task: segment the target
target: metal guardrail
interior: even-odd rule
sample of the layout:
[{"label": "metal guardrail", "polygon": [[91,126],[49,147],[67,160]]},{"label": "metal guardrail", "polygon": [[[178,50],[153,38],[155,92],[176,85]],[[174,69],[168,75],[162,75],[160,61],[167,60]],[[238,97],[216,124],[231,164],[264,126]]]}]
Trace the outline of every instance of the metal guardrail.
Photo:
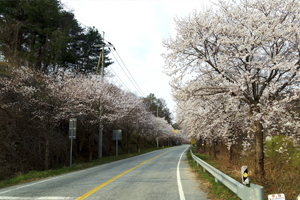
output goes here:
[{"label": "metal guardrail", "polygon": [[221,182],[243,200],[264,200],[264,192],[263,187],[255,184],[250,183],[250,187],[248,187],[240,183],[212,166],[202,160],[193,154],[192,150],[190,149],[191,154],[195,162],[199,164],[203,167],[204,171],[208,171],[211,175],[215,177],[216,182],[220,181]]}]

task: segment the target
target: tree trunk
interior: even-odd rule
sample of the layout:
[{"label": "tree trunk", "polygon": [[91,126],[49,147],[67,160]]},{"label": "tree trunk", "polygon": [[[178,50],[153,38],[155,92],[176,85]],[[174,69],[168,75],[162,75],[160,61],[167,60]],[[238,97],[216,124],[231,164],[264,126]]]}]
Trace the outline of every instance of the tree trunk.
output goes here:
[{"label": "tree trunk", "polygon": [[49,139],[50,141],[50,128],[49,130],[50,126],[48,121],[47,123],[46,128],[45,141],[46,139],[45,146],[45,170],[48,170],[49,168],[49,155],[50,150],[49,149],[50,143]]},{"label": "tree trunk", "polygon": [[255,138],[255,171],[257,175],[258,175],[260,179],[264,179],[265,172],[264,169],[264,160],[263,143],[263,133],[262,128],[263,130],[262,124],[259,122],[256,123]]},{"label": "tree trunk", "polygon": [[213,141],[213,155],[214,159],[217,159],[216,153],[217,154],[216,150],[216,146],[217,142],[215,141]]},{"label": "tree trunk", "polygon": [[[263,141],[263,127],[261,123],[261,121],[257,121],[253,119],[253,127],[255,136],[255,172],[261,180],[264,179],[265,172],[264,169],[264,160]],[[260,108],[256,104],[251,108],[250,113],[251,117],[253,118],[253,111],[257,113],[260,113]]]},{"label": "tree trunk", "polygon": [[197,142],[197,151],[199,154],[201,149],[202,151],[202,139],[201,136]]},{"label": "tree trunk", "polygon": [[45,152],[45,170],[48,170],[49,168],[49,134],[47,130],[46,137]]},{"label": "tree trunk", "polygon": [[232,161],[233,159],[233,143],[230,147],[229,153],[230,155],[229,156],[229,160]]},{"label": "tree trunk", "polygon": [[127,154],[129,154],[129,132],[128,130],[127,135],[126,147],[127,149]]},{"label": "tree trunk", "polygon": [[81,152],[83,147],[84,141],[83,137],[81,140],[80,138],[79,145],[79,152]]},{"label": "tree trunk", "polygon": [[89,143],[88,141],[89,153],[89,162],[93,161],[92,160],[93,151],[92,150],[92,136],[93,135],[89,134],[89,141],[88,139]]}]

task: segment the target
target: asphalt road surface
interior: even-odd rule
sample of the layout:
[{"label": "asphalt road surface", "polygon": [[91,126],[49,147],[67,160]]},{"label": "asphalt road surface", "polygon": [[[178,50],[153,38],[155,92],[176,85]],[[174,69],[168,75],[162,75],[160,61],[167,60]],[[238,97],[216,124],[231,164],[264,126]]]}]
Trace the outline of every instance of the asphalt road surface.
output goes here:
[{"label": "asphalt road surface", "polygon": [[6,199],[9,200],[47,200],[88,199],[115,200],[113,199],[128,200],[154,200],[158,199],[177,200],[206,200],[206,194],[201,189],[195,175],[190,170],[186,156],[187,145],[178,146],[155,151],[145,154],[111,163],[94,167],[84,170],[70,173],[33,182],[0,189],[0,200]]}]

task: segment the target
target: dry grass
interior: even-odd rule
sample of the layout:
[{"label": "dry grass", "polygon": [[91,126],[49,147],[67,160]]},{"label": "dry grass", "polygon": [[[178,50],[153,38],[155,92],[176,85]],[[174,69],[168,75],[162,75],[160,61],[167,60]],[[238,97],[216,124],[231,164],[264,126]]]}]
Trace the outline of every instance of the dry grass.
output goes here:
[{"label": "dry grass", "polygon": [[[265,157],[265,180],[260,182],[254,171],[255,169],[255,161],[254,152],[248,152],[245,156],[241,157],[237,149],[234,155],[234,159],[230,162],[229,157],[226,147],[218,146],[219,153],[217,155],[217,159],[211,159],[207,161],[215,167],[240,182],[242,181],[241,171],[241,167],[245,165],[248,166],[249,178],[250,182],[263,186],[264,188],[265,200],[268,194],[273,194],[284,193],[287,200],[295,200],[300,193],[300,167],[295,166],[291,162],[287,162],[282,156],[276,155]],[[208,152],[205,153],[208,154]]]}]

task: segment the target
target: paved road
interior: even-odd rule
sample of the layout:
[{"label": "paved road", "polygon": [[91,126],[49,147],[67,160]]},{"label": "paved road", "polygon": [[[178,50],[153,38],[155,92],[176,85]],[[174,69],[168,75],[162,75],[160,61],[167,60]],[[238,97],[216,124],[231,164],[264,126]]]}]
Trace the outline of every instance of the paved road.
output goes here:
[{"label": "paved road", "polygon": [[202,192],[196,179],[195,175],[191,173],[187,160],[185,152],[189,146],[183,144],[182,146],[169,148],[152,152],[123,160],[95,167],[80,171],[41,180],[29,183],[6,188],[0,189],[0,200],[4,199],[11,200],[30,200],[34,199],[43,200],[89,199],[114,200],[112,199],[131,200],[150,200],[154,199],[187,200],[206,200],[206,194]]}]

